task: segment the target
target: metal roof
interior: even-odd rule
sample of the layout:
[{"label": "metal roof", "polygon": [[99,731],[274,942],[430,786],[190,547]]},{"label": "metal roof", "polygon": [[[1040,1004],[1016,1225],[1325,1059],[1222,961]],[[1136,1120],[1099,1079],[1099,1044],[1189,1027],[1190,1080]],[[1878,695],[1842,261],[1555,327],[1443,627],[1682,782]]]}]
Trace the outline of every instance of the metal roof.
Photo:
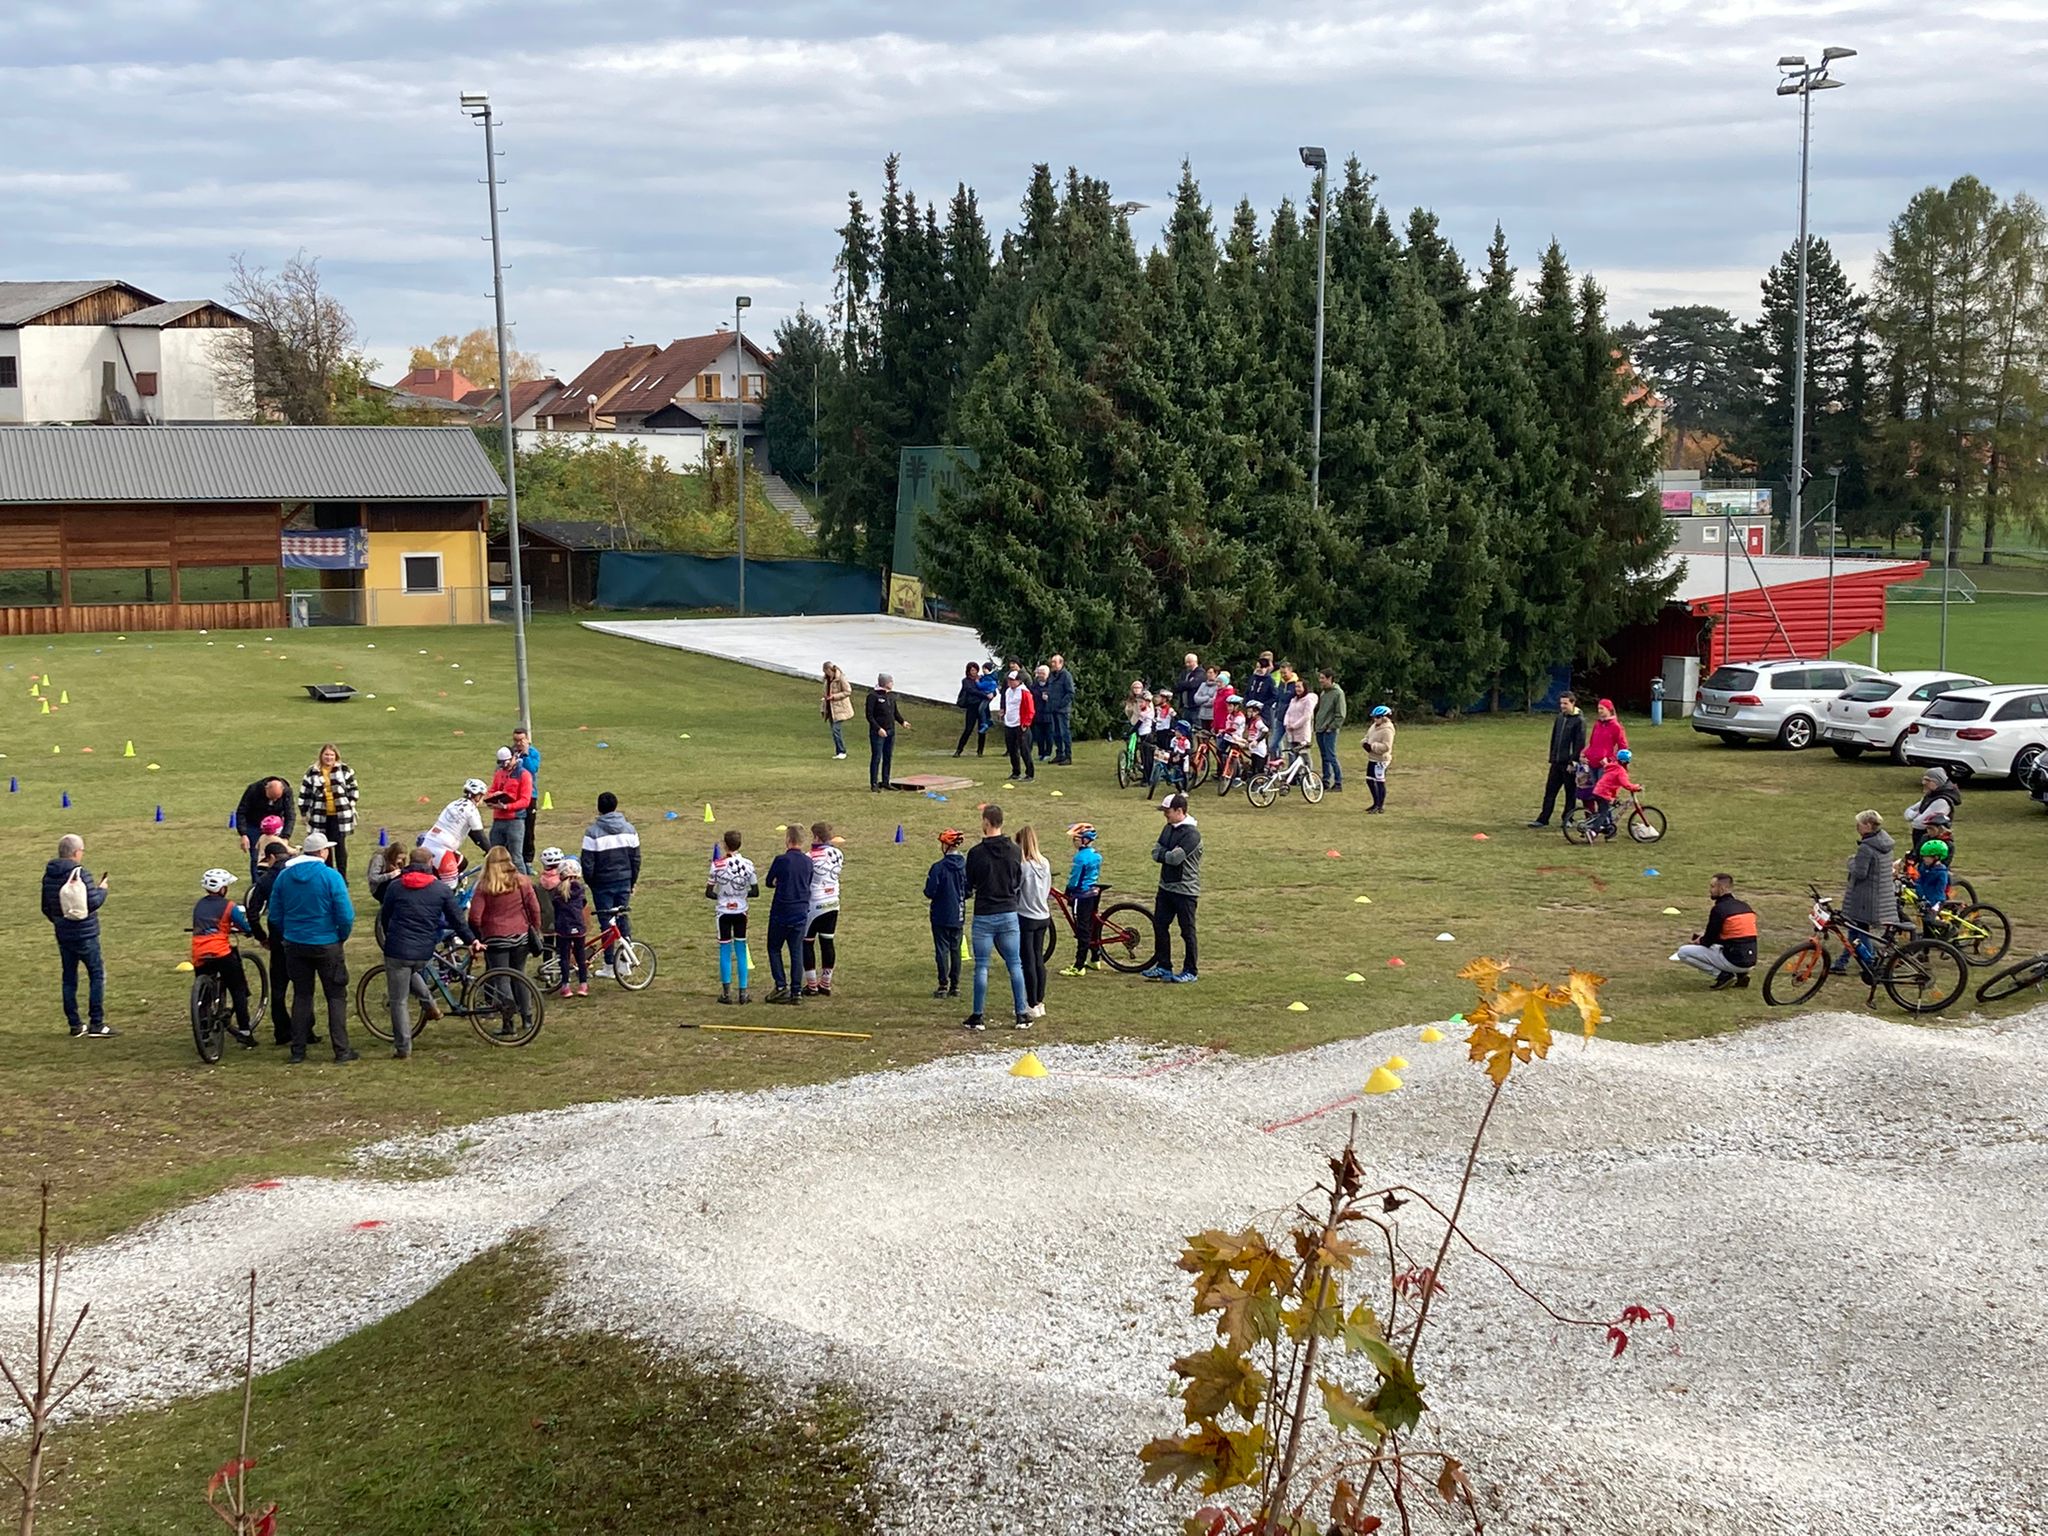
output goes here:
[{"label": "metal roof", "polygon": [[504,496],[503,484],[471,430],[462,427],[193,425],[189,426],[0,426],[0,504],[476,500]]},{"label": "metal roof", "polygon": [[[1722,597],[1724,578],[1730,595],[1829,579],[1831,563],[1822,556],[1744,556],[1738,549],[1728,554],[1694,552],[1674,553],[1664,571],[1677,567],[1681,579],[1670,601],[1689,604]],[[1843,558],[1833,563],[1832,571],[1837,581],[1879,575],[1888,583],[1908,579],[1926,567],[1918,560],[1860,559]]]},{"label": "metal roof", "polygon": [[84,281],[0,281],[0,326],[13,326],[31,321],[48,312],[108,288],[123,287],[153,301],[155,296],[131,285],[114,280],[88,280]]},{"label": "metal roof", "polygon": [[115,319],[109,323],[118,326],[150,328],[166,326],[195,312],[211,307],[246,321],[246,318],[208,298],[195,300],[173,301],[152,305]]}]

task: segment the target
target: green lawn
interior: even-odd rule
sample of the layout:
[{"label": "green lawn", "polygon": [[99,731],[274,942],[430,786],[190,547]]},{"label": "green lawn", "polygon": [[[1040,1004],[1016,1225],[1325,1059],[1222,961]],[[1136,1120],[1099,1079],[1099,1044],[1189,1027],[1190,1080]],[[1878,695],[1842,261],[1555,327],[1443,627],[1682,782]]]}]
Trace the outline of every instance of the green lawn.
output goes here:
[{"label": "green lawn", "polygon": [[[1884,667],[1903,670],[1930,669],[1944,665],[1998,682],[2036,682],[2048,677],[2048,595],[1984,593],[1972,604],[1951,603],[1948,616],[1948,644],[1945,664],[1940,646],[1941,610],[1939,603],[1889,603],[1885,628],[1879,640],[1879,661]],[[1841,659],[1869,663],[1871,647],[1867,636],[1851,642],[1836,653]]]},{"label": "green lawn", "polygon": [[[288,1068],[272,1046],[201,1067],[186,1029],[185,927],[201,869],[242,863],[225,822],[243,785],[268,771],[296,780],[322,740],[337,738],[363,782],[368,835],[357,840],[357,878],[380,825],[407,841],[471,773],[483,773],[511,721],[510,636],[500,630],[339,631],[0,641],[5,763],[21,790],[0,797],[0,851],[18,873],[11,913],[21,1003],[0,1019],[7,1102],[0,1129],[15,1175],[0,1194],[0,1252],[26,1247],[36,1179],[52,1178],[67,1231],[88,1239],[246,1178],[329,1168],[353,1145],[403,1130],[623,1095],[751,1087],[867,1072],[953,1050],[1014,1051],[1012,1037],[963,1037],[960,1004],[934,1003],[922,879],[941,826],[974,826],[976,791],[949,801],[867,794],[862,756],[833,763],[811,685],[542,621],[532,631],[534,709],[555,810],[542,818],[542,842],[573,846],[599,789],[616,789],[649,849],[635,921],[662,954],[652,990],[557,1004],[537,1045],[506,1053],[439,1026],[405,1067],[369,1050],[359,1065]],[[1556,833],[1524,830],[1542,780],[1546,720],[1510,718],[1404,728],[1396,750],[1389,816],[1365,819],[1362,785],[1317,807],[1198,800],[1206,844],[1202,983],[1169,991],[1115,975],[1053,980],[1045,1041],[1140,1037],[1272,1052],[1452,1011],[1468,997],[1453,972],[1474,953],[1505,954],[1552,973],[1577,963],[1609,973],[1615,1035],[1652,1041],[1734,1028],[1765,1012],[1758,990],[1712,996],[1664,957],[1699,924],[1707,875],[1731,868],[1764,915],[1767,953],[1802,930],[1806,881],[1838,882],[1861,807],[1897,812],[1914,794],[1913,774],[1881,764],[1719,746],[1677,724],[1632,723],[1641,777],[1672,822],[1659,848],[1569,848]],[[747,1020],[872,1031],[870,1042],[678,1032],[678,1021],[717,1022],[715,946],[701,887],[712,834],[737,825],[764,864],[779,824],[831,819],[848,840],[840,995],[793,1015],[749,1009]],[[114,879],[104,918],[114,1041],[71,1041],[62,1029],[53,946],[35,904],[40,871],[66,829],[88,837],[88,863]],[[992,755],[985,790],[1051,836],[1082,817],[1100,825],[1108,879],[1149,896],[1158,813],[1113,785],[1107,744],[1087,743],[1074,766],[1007,793]],[[1988,789],[1967,800],[1964,869],[2035,944],[2035,877],[2048,826],[2024,796]],[[951,767],[952,710],[915,706],[899,769]],[[300,683],[340,677],[377,696],[338,707],[306,702]],[[44,718],[26,687],[42,669],[72,701]],[[374,963],[365,922],[352,963]]]}]

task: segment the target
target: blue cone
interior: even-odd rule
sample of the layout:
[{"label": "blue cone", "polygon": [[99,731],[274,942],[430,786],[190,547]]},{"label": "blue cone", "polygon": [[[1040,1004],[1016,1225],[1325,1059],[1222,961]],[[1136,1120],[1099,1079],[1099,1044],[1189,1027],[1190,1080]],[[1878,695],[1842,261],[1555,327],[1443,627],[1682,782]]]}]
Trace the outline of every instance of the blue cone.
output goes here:
[{"label": "blue cone", "polygon": [[18,793],[18,780],[15,776],[10,776],[9,793]]},{"label": "blue cone", "polygon": [[388,830],[380,826],[379,832],[378,847],[383,847],[388,846]]},{"label": "blue cone", "polygon": [[68,790],[61,793],[61,808],[68,809],[71,807],[71,803]]},{"label": "blue cone", "polygon": [[665,812],[663,819],[670,821],[679,819],[679,813],[670,810]]},{"label": "blue cone", "polygon": [[900,823],[895,830],[894,843],[901,845],[904,841],[904,833],[902,825]]},{"label": "blue cone", "polygon": [[231,814],[227,820],[227,825],[229,830],[235,830],[236,826],[236,822],[235,817]]},{"label": "blue cone", "polygon": [[1646,868],[1643,872],[1644,876],[1654,878],[1660,876],[1660,871],[1655,868]]},{"label": "blue cone", "polygon": [[162,806],[160,804],[155,807],[154,821],[161,824],[165,819]]}]

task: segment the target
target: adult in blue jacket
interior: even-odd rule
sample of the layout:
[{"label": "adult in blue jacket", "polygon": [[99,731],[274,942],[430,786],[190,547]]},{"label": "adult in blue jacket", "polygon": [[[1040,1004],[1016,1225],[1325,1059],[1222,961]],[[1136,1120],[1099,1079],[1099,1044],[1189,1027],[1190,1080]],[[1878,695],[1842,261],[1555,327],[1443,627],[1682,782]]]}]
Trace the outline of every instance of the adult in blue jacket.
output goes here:
[{"label": "adult in blue jacket", "polygon": [[[84,840],[73,833],[60,838],[56,857],[47,863],[41,887],[41,911],[53,926],[60,957],[63,1005],[71,1037],[108,1038],[118,1033],[106,1024],[104,1016],[104,967],[101,953],[98,912],[107,896],[107,877],[103,874],[96,882],[82,863]],[[63,889],[75,879],[85,902],[84,916],[73,918],[63,915]],[[77,996],[77,972],[83,965],[89,981],[88,1022],[80,1018]]]},{"label": "adult in blue jacket", "polygon": [[1049,715],[1055,765],[1070,765],[1072,760],[1071,714],[1075,695],[1074,676],[1066,669],[1062,655],[1056,654],[1048,659],[1049,675],[1046,685],[1046,708]]},{"label": "adult in blue jacket", "polygon": [[328,863],[329,840],[317,831],[304,839],[298,856],[286,863],[271,885],[268,919],[283,940],[288,976],[293,988],[290,1062],[303,1063],[312,1029],[312,990],[316,976],[326,999],[329,1035],[337,1064],[356,1061],[359,1055],[347,1044],[348,974],[344,945],[353,928],[354,910],[345,880]]},{"label": "adult in blue jacket", "polygon": [[541,764],[541,753],[533,743],[528,727],[522,726],[512,732],[511,747],[515,758],[533,779],[533,798],[524,814],[522,858],[529,868],[534,861],[535,839],[535,822],[541,799],[538,775]]},{"label": "adult in blue jacket", "polygon": [[408,1002],[415,991],[423,999],[426,1019],[438,1016],[421,976],[445,933],[479,948],[479,941],[467,923],[456,890],[438,877],[432,851],[416,846],[402,875],[384,882],[376,892],[385,916],[383,948],[386,974],[387,1002],[393,1030],[394,1058],[410,1058],[412,1033]]}]

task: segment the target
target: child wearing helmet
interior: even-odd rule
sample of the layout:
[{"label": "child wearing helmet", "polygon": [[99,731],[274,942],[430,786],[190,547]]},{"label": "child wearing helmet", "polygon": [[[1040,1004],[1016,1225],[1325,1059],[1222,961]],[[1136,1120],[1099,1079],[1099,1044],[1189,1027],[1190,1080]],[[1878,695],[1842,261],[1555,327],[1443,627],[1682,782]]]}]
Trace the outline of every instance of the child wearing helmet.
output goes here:
[{"label": "child wearing helmet", "polygon": [[553,892],[552,926],[561,981],[559,995],[566,998],[572,995],[571,966],[575,968],[574,996],[587,997],[589,972],[586,942],[588,922],[588,893],[582,879],[582,867],[576,859],[558,858],[555,872],[557,883]]},{"label": "child wearing helmet", "polygon": [[1095,846],[1098,836],[1096,828],[1082,821],[1069,827],[1068,834],[1075,850],[1065,888],[1065,896],[1070,905],[1077,946],[1074,962],[1061,973],[1067,976],[1084,976],[1090,964],[1101,965],[1102,959],[1099,948],[1094,944],[1096,915],[1101,893],[1101,855]]},{"label": "child wearing helmet", "polygon": [[1259,699],[1246,699],[1244,721],[1244,744],[1245,772],[1239,777],[1256,777],[1265,771],[1270,723],[1264,719],[1264,707]]},{"label": "child wearing helmet", "polygon": [[1947,841],[1938,837],[1928,837],[1921,840],[1915,857],[1907,863],[1905,874],[1921,910],[1923,931],[1932,936],[1938,936],[1942,903],[1948,900],[1952,879],[1950,863],[1952,849]]},{"label": "child wearing helmet", "polygon": [[966,862],[961,851],[965,834],[950,828],[937,834],[941,855],[928,869],[924,892],[930,906],[929,917],[938,979],[933,998],[958,997],[967,890]]},{"label": "child wearing helmet", "polygon": [[[544,939],[556,933],[555,906],[564,876],[563,869],[565,856],[559,847],[550,846],[539,851],[537,860],[540,871],[532,881],[541,916],[540,926]],[[567,981],[565,958],[557,947],[550,945],[551,951],[555,956],[559,979]]]},{"label": "child wearing helmet", "polygon": [[1366,814],[1384,814],[1387,771],[1390,766],[1396,731],[1390,706],[1381,704],[1373,707],[1369,714],[1368,730],[1361,744],[1368,758],[1367,771],[1368,788],[1373,801]]},{"label": "child wearing helmet", "polygon": [[251,1027],[246,970],[234,939],[237,934],[254,934],[247,912],[227,894],[237,877],[225,869],[211,868],[201,876],[202,895],[194,907],[191,922],[191,958],[195,975],[215,975],[223,979],[231,1000],[235,1019],[232,1031],[237,1042],[249,1048],[256,1044]]},{"label": "child wearing helmet", "polygon": [[1612,807],[1621,792],[1641,793],[1645,787],[1629,778],[1629,766],[1634,756],[1629,748],[1621,747],[1616,750],[1610,763],[1600,774],[1593,791],[1594,803],[1593,817],[1589,825],[1589,835],[1595,838],[1613,836],[1615,829]]},{"label": "child wearing helmet", "polygon": [[434,853],[440,878],[452,885],[458,880],[462,867],[461,846],[465,838],[487,853],[489,846],[484,836],[481,805],[489,787],[484,781],[471,777],[462,785],[462,798],[449,802],[431,828],[421,837],[420,844]]}]

